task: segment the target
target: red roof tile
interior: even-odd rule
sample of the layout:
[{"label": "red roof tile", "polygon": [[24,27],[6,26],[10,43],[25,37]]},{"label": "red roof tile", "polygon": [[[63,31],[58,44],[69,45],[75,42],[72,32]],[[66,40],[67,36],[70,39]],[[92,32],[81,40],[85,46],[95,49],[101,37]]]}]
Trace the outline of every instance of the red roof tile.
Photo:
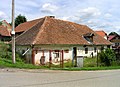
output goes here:
[{"label": "red roof tile", "polygon": [[95,31],[96,33],[104,38],[104,37],[108,35],[102,30],[100,31]]},{"label": "red roof tile", "polygon": [[10,31],[6,28],[8,27],[4,27],[2,24],[0,27],[0,35],[3,36],[11,36]]},{"label": "red roof tile", "polygon": [[[28,27],[23,29],[26,30],[26,31],[16,38],[16,44],[21,45],[33,45],[50,44],[69,44],[74,45],[72,44],[77,45],[77,44],[80,45],[92,45],[82,36],[88,33],[92,33],[94,34],[93,39],[93,44],[98,45],[111,45],[111,43],[103,38],[102,38],[91,29],[88,27],[87,26],[74,23],[73,22],[65,21],[53,18],[45,17],[46,18],[36,19],[37,23],[33,23],[35,24],[33,25],[29,22],[32,26],[33,27]],[[18,26],[22,28],[18,28],[21,29],[25,26],[29,26],[27,25],[28,23],[25,23]]]},{"label": "red roof tile", "polygon": [[23,32],[32,27],[38,22],[42,19],[37,19],[35,20],[29,21],[21,24],[16,27],[15,30],[16,33]]},{"label": "red roof tile", "polygon": [[3,20],[2,23],[2,24],[5,28],[6,26],[7,28],[11,33],[12,27],[6,20]]}]

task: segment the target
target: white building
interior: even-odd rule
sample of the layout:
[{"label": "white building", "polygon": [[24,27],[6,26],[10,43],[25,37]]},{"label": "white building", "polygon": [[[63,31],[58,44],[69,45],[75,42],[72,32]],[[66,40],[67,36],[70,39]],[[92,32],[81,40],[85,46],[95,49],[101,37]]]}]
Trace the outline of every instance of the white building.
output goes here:
[{"label": "white building", "polygon": [[63,63],[64,61],[73,60],[77,58],[77,57],[86,56],[86,57],[91,56],[96,56],[99,51],[110,46],[112,44],[97,34],[91,29],[88,27],[84,25],[77,24],[72,22],[60,20],[50,16],[49,18],[48,16],[43,18],[42,18],[24,23],[20,25],[16,28],[18,34],[19,31],[24,31],[24,33],[23,33],[16,38],[16,42],[17,48],[16,50],[24,55],[24,53],[26,58],[30,63],[43,65],[48,63],[52,63],[56,64],[59,63]]}]

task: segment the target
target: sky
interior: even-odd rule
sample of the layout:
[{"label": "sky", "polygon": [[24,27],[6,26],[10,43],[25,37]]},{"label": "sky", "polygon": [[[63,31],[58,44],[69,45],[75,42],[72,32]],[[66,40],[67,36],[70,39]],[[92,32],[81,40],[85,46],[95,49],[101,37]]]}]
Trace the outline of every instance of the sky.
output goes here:
[{"label": "sky", "polygon": [[[118,32],[116,33],[120,34],[120,0],[15,0],[15,17],[16,17],[20,14],[26,17],[28,21],[32,20],[46,16],[54,16],[59,19],[70,21],[81,24],[86,25],[92,29],[95,30],[103,30],[107,33],[109,34],[111,32]],[[3,20],[7,20],[5,21],[11,22],[11,14],[12,0],[0,0],[0,21]]]}]

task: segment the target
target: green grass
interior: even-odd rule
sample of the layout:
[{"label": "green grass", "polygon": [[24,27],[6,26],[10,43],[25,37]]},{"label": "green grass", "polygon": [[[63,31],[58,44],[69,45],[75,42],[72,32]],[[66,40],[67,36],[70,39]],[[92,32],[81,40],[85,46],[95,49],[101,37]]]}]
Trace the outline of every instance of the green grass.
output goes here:
[{"label": "green grass", "polygon": [[14,68],[27,69],[47,69],[49,67],[45,66],[37,66],[30,64],[25,64],[24,62],[20,61],[16,61],[15,65],[14,63],[13,65],[12,60],[3,58],[0,58],[0,68],[4,68],[9,67],[10,68]]},{"label": "green grass", "polygon": [[50,68],[53,70],[61,70],[74,71],[79,71],[84,70],[88,71],[93,70],[107,70],[120,69],[120,66],[114,65],[116,66],[112,66],[106,67],[108,66],[104,67],[106,66],[101,66],[97,67],[97,58],[93,57],[95,58],[84,58],[84,65],[82,66],[85,66],[81,68],[77,67],[72,67],[71,64],[72,66],[72,62],[70,61],[64,64],[64,68],[63,69],[58,67],[56,68],[57,67]]},{"label": "green grass", "polygon": [[[20,60],[18,61],[14,64],[13,65],[12,60],[3,58],[0,58],[0,68],[7,68],[5,67],[13,68],[28,69],[49,69],[49,67],[47,66],[37,66],[30,64],[26,64]],[[64,70],[71,71],[75,71],[88,70],[86,71],[93,70],[109,70],[116,69],[120,69],[120,66],[116,66],[104,67],[85,67],[81,68],[77,67],[72,67],[71,64],[72,66],[71,61],[70,61],[64,64],[64,68],[63,69],[59,67],[61,66],[59,65],[52,65],[51,71],[52,70]],[[86,64],[88,64],[87,62]]]},{"label": "green grass", "polygon": [[[87,70],[85,71],[94,70],[109,70],[116,69],[120,69],[120,66],[116,66],[104,67],[105,66],[100,67],[96,67],[96,58],[85,58],[84,61],[84,67],[82,68],[76,67],[72,67],[72,63],[73,62],[69,61],[65,63],[64,64],[64,68],[63,69],[59,67],[61,66],[59,65],[53,65],[52,63],[52,67],[49,69],[53,70],[63,70],[72,71],[76,71]],[[19,58],[16,59],[16,63],[14,64],[12,63],[12,59],[4,58],[0,58],[0,68],[7,68],[5,67],[13,68],[28,69],[48,69],[50,68],[47,66],[37,66],[30,64],[26,64]]]},{"label": "green grass", "polygon": [[60,70],[73,71],[85,71],[83,70],[87,71],[91,71],[102,70],[109,70],[120,69],[120,66],[111,66],[109,67],[85,67],[81,68],[77,67],[69,68],[50,68],[53,70]]},{"label": "green grass", "polygon": [[87,67],[96,67],[97,65],[97,58],[95,57],[93,58],[84,58],[84,65],[82,66]]}]

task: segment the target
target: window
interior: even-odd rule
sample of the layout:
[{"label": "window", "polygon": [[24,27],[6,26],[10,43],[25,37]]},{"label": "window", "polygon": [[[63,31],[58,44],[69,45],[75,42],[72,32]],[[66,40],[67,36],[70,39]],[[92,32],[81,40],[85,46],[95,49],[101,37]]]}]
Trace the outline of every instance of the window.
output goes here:
[{"label": "window", "polygon": [[69,53],[69,49],[67,49],[63,51],[66,53]]},{"label": "window", "polygon": [[95,54],[97,50],[95,46],[94,49]]},{"label": "window", "polygon": [[94,34],[92,33],[87,33],[83,35],[86,40],[91,43],[93,42],[93,38]]},{"label": "window", "polygon": [[88,48],[85,48],[85,54],[88,54]]},{"label": "window", "polygon": [[119,46],[119,43],[115,43],[115,46]]},{"label": "window", "polygon": [[55,58],[59,58],[60,54],[59,56],[59,50],[55,50],[54,55],[55,53]]}]

